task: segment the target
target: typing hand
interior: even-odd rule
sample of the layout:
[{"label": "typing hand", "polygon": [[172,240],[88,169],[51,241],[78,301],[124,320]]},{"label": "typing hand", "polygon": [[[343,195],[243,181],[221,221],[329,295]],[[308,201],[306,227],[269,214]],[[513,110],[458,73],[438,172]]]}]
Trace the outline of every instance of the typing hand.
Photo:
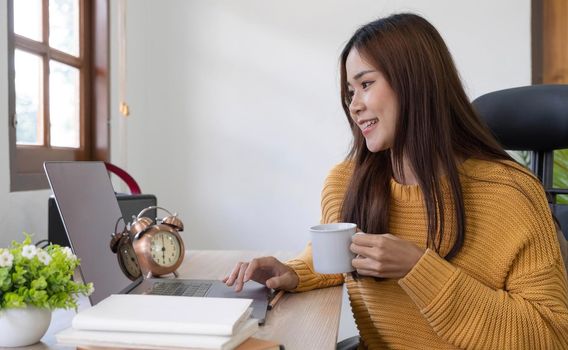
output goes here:
[{"label": "typing hand", "polygon": [[353,236],[350,250],[358,256],[352,262],[352,264],[360,275],[388,278],[403,278],[414,267],[425,251],[409,241],[404,240],[390,234],[358,234]]},{"label": "typing hand", "polygon": [[242,290],[244,283],[252,280],[265,285],[269,288],[285,290],[293,290],[298,284],[299,280],[297,274],[289,267],[273,257],[263,257],[254,259],[249,262],[240,262],[236,264],[231,273],[222,280],[228,286],[234,286],[234,290],[238,292]]}]

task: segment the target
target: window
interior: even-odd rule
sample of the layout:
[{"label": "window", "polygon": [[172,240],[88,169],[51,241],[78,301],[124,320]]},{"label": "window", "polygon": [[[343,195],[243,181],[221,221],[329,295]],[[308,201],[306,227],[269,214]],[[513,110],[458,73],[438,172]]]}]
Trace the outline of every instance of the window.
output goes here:
[{"label": "window", "polygon": [[108,160],[108,0],[8,0],[9,50],[10,80],[9,113],[11,122],[10,133],[10,167],[12,191],[48,188],[41,164],[47,160]]},{"label": "window", "polygon": [[[568,149],[554,151],[554,159],[553,180],[553,184],[554,188],[564,189],[568,189]],[[557,203],[568,204],[568,195],[562,195],[557,196]]]},{"label": "window", "polygon": [[531,169],[532,165],[532,152],[530,151],[507,151],[511,157],[515,159],[518,162],[528,168]]},{"label": "window", "polygon": [[[552,187],[556,189],[568,189],[568,149],[563,149],[553,151]],[[532,169],[533,155],[531,151],[507,151],[516,161],[530,169]],[[556,202],[562,204],[568,204],[568,195],[561,194],[556,196]]]}]

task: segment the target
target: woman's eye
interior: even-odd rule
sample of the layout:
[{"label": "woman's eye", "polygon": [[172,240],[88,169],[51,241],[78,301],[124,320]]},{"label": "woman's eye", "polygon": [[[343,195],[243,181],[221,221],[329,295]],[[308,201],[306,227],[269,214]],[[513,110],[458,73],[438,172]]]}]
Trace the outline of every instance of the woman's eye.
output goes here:
[{"label": "woman's eye", "polygon": [[365,89],[370,86],[373,82],[374,81],[363,81],[361,84],[362,88]]}]

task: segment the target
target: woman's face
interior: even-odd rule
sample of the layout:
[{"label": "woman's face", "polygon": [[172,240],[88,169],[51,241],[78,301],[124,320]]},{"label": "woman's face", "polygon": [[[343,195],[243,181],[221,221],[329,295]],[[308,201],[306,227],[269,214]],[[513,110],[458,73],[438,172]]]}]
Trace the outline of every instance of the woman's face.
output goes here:
[{"label": "woman's face", "polygon": [[397,97],[382,73],[368,63],[361,57],[356,49],[352,49],[348,55],[346,62],[346,68],[348,89],[351,95],[351,102],[349,106],[349,110],[351,118],[358,127],[365,138],[367,147],[371,152],[375,152],[390,149],[393,145],[395,135],[396,123],[398,116],[398,104]]}]

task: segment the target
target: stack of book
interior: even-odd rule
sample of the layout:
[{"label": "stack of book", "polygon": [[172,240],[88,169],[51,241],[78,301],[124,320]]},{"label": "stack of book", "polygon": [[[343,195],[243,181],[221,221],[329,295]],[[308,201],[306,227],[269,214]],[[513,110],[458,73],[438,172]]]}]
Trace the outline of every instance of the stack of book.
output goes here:
[{"label": "stack of book", "polygon": [[250,318],[252,299],[216,298],[201,298],[153,295],[112,295],[93,307],[79,312],[73,319],[72,327],[55,334],[58,344],[81,347],[86,346],[155,349],[197,348],[204,349],[233,349],[253,335],[258,328],[258,320]]}]

